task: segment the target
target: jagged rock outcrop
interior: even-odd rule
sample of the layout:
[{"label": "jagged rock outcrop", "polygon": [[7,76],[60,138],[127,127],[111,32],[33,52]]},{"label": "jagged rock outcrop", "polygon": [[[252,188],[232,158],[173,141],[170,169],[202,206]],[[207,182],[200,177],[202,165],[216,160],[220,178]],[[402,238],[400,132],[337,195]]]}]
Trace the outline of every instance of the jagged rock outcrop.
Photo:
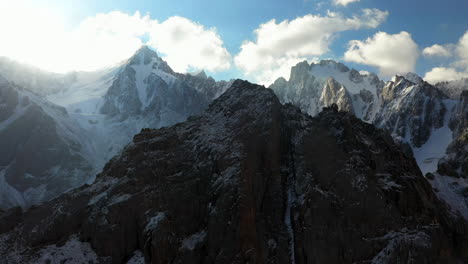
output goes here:
[{"label": "jagged rock outcrop", "polygon": [[177,125],[156,130],[144,129],[123,152],[109,162],[93,184],[73,191],[41,206],[31,208],[25,212],[13,209],[2,213],[0,217],[0,262],[23,263],[65,259],[60,253],[74,245],[76,255],[67,258],[100,263],[124,263],[131,258],[143,258],[148,263],[323,263],[454,263],[468,261],[467,226],[461,219],[449,213],[443,203],[438,200],[414,160],[404,154],[387,134],[345,112],[339,112],[335,103],[313,118],[291,105],[283,106],[271,90],[238,80],[203,113]]},{"label": "jagged rock outcrop", "polygon": [[403,138],[408,137],[410,143],[417,148],[421,147],[429,138],[433,130],[440,128],[444,125],[446,113],[452,109],[447,109],[444,100],[448,99],[444,94],[430,84],[424,82],[417,84],[409,81],[402,77],[396,76],[391,82],[387,83],[382,92],[383,101],[382,108],[377,115],[374,122],[378,127],[386,129],[397,137]]},{"label": "jagged rock outcrop", "polygon": [[353,105],[352,100],[346,88],[331,77],[327,81],[323,89],[321,94],[320,101],[323,107],[328,107],[334,104],[338,105],[338,109],[347,112],[354,113]]}]

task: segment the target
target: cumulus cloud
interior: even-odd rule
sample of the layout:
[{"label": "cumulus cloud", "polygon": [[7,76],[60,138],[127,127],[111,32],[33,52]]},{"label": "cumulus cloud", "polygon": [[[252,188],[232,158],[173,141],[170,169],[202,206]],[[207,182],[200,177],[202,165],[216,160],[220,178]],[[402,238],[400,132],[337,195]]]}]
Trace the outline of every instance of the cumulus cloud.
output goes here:
[{"label": "cumulus cloud", "polygon": [[361,0],[333,0],[333,2],[335,5],[339,5],[346,6],[351,3],[355,2],[359,2]]},{"label": "cumulus cloud", "polygon": [[363,9],[361,15],[357,15],[350,17],[345,17],[340,14],[331,12],[324,16],[311,14],[291,20],[287,20],[277,23],[275,19],[260,25],[254,32],[256,36],[256,41],[246,41],[242,44],[240,53],[235,58],[235,64],[249,76],[252,76],[256,81],[267,85],[280,76],[287,77],[290,67],[298,62],[306,59],[310,60],[317,56],[323,55],[329,51],[329,47],[338,32],[350,30],[357,30],[363,28],[374,28],[381,24],[388,17],[388,12],[383,11],[376,9]]},{"label": "cumulus cloud", "polygon": [[460,39],[456,48],[456,51],[459,58],[459,61],[456,63],[462,66],[465,66],[467,69],[468,71],[468,31],[465,32],[465,33]]},{"label": "cumulus cloud", "polygon": [[403,31],[397,34],[390,34],[383,32],[377,32],[374,36],[363,41],[355,40],[350,41],[348,50],[345,52],[344,59],[347,61],[378,67],[382,75],[387,76],[391,76],[395,74],[400,74],[414,71],[417,58],[419,53],[417,44],[413,40],[411,36],[408,32]]},{"label": "cumulus cloud", "polygon": [[423,55],[425,56],[429,56],[429,57],[433,56],[446,57],[450,57],[451,55],[449,48],[443,46],[438,44],[436,44],[429,47],[426,47],[423,51]]},{"label": "cumulus cloud", "polygon": [[206,29],[201,25],[183,17],[175,16],[159,24],[154,25],[150,30],[150,44],[165,55],[165,58],[171,67],[178,71],[187,71],[191,69],[203,69],[211,71],[217,71],[229,69],[231,57],[229,53],[223,45],[223,42],[215,29]]},{"label": "cumulus cloud", "polygon": [[[430,71],[426,73],[424,79],[431,83],[436,83],[442,81],[448,81],[460,79],[464,78],[468,78],[468,30],[465,33],[456,44],[448,44],[443,46],[447,47],[451,47],[454,51],[452,55],[454,58],[448,67],[435,67]],[[437,44],[433,46],[441,46]]]},{"label": "cumulus cloud", "polygon": [[430,83],[434,84],[438,82],[447,81],[451,81],[460,79],[464,78],[468,78],[468,72],[460,72],[453,68],[439,67],[435,67],[437,68],[434,68],[430,71],[426,73],[423,79]]},{"label": "cumulus cloud", "polygon": [[64,72],[76,70],[93,70],[116,64],[130,57],[141,45],[146,44],[152,46],[163,55],[171,67],[178,71],[205,69],[211,71],[225,70],[230,67],[231,56],[225,48],[223,42],[215,29],[207,29],[198,23],[182,17],[172,17],[162,22],[153,19],[148,15],[142,15],[138,12],[131,14],[115,11],[107,13],[101,13],[85,19],[75,27],[68,30],[62,27],[64,21],[59,14],[55,14],[46,9],[32,8],[21,1],[8,3],[0,1],[0,30],[2,37],[0,44],[0,56],[4,56],[54,72]]}]

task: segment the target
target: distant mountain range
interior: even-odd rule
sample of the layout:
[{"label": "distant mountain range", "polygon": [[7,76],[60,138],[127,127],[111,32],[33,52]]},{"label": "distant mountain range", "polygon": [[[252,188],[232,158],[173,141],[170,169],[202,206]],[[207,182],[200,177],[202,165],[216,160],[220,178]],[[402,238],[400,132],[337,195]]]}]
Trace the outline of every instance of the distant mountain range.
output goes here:
[{"label": "distant mountain range", "polygon": [[455,263],[468,261],[468,95],[468,79],[431,85],[412,72],[385,82],[373,73],[361,73],[338,62],[327,60],[316,63],[301,62],[292,68],[289,80],[280,78],[267,88],[239,80],[216,81],[202,72],[195,74],[177,74],[153,50],[144,46],[125,62],[101,71],[52,74],[5,59],[0,59],[0,209],[0,263],[59,263],[68,261],[83,263],[307,263],[312,259],[322,263],[409,263]]},{"label": "distant mountain range", "polygon": [[[143,46],[129,60],[110,68],[94,72],[76,72],[65,74],[52,74],[2,58],[0,62],[2,112],[0,118],[0,142],[5,150],[0,153],[0,204],[3,209],[18,205],[24,207],[40,203],[87,182],[91,182],[107,161],[120,152],[141,129],[169,126],[185,120],[190,116],[201,113],[211,102],[229,88],[233,81],[217,82],[202,71],[196,75],[175,73],[151,48]],[[289,80],[280,77],[269,88],[274,91],[282,103],[291,103],[314,117],[325,107],[336,104],[340,110],[346,111],[365,121],[388,131],[399,144],[414,156],[422,172],[435,175],[434,187],[448,191],[463,200],[463,190],[467,187],[468,159],[464,147],[468,125],[466,99],[468,95],[468,79],[439,83],[433,86],[415,74],[409,73],[404,76],[396,76],[386,83],[373,73],[361,73],[338,62],[326,60],[316,64],[300,63],[292,68]],[[465,210],[468,218],[467,202],[460,206],[457,202],[455,207]],[[439,177],[438,174],[451,176],[456,178]]]}]

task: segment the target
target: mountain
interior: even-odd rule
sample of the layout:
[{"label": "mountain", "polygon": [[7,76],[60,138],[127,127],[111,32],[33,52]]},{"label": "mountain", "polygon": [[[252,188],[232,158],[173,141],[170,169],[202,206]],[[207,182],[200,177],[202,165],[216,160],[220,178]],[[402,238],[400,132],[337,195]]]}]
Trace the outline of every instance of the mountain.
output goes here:
[{"label": "mountain", "polygon": [[[291,69],[290,81],[280,78],[269,87],[275,92],[283,103],[292,103],[313,116],[317,114],[320,108],[334,103],[338,105],[339,109],[352,113],[364,121],[371,123],[390,132],[397,141],[409,145],[414,153],[423,172],[434,172],[437,168],[437,162],[444,156],[445,150],[452,139],[451,131],[448,127],[452,109],[456,103],[435,87],[423,81],[420,77],[413,73],[409,73],[404,76],[395,76],[392,80],[385,83],[372,73],[363,74],[340,63],[326,59],[317,64],[304,62],[298,64]],[[436,137],[438,142],[435,147],[432,137]]]},{"label": "mountain", "polygon": [[322,263],[409,263],[456,263],[468,261],[466,225],[459,216],[453,215],[435,195],[430,185],[420,172],[414,159],[406,155],[385,132],[359,120],[351,114],[339,111],[336,105],[326,108],[315,117],[309,116],[290,104],[282,105],[272,90],[238,80],[202,114],[176,125],[155,130],[144,128],[122,152],[108,163],[93,184],[74,190],[40,206],[33,207],[26,211],[12,209],[0,215],[0,253],[3,261],[10,263],[64,262],[103,263],[124,263],[128,261],[154,263],[308,263],[312,260]]},{"label": "mountain", "polygon": [[[455,211],[460,211],[468,220],[468,201],[467,197],[468,181],[461,175],[467,175],[463,169],[468,153],[464,131],[468,128],[465,92],[460,92],[460,96],[454,98],[454,93],[448,93],[447,88],[456,91],[462,91],[464,80],[444,83],[446,89],[441,89],[441,84],[434,86],[426,82],[420,77],[413,73],[409,73],[402,76],[396,76],[387,82],[380,81],[375,74],[361,74],[357,71],[350,69],[341,63],[325,60],[317,64],[313,63],[302,62],[292,67],[289,81],[279,77],[270,87],[278,96],[282,103],[292,103],[313,116],[317,115],[320,108],[335,103],[340,110],[355,114],[358,118],[390,133],[395,141],[410,155],[414,156],[420,168],[424,174],[429,173],[429,178],[434,188],[440,191],[438,195],[451,205]],[[452,177],[463,177],[458,179]]]},{"label": "mountain", "polygon": [[330,60],[324,60],[317,64],[313,63],[309,65],[306,61],[300,63],[292,67],[289,82],[283,78],[279,78],[270,87],[277,95],[282,103],[291,103],[299,107],[304,111],[313,116],[317,114],[325,106],[329,106],[334,103],[338,104],[340,110],[345,110],[350,111],[360,118],[366,121],[372,121],[377,113],[381,102],[379,100],[384,83],[374,74],[361,74],[354,69],[350,69],[341,63]]},{"label": "mountain", "polygon": [[382,105],[373,123],[378,127],[382,128],[390,132],[396,140],[410,145],[423,173],[430,172],[434,172],[437,168],[438,161],[444,156],[446,148],[452,140],[452,132],[449,127],[449,123],[453,108],[456,103],[435,87],[423,81],[416,83],[412,82],[401,76],[395,76],[391,81],[387,82],[383,90],[382,97]]},{"label": "mountain", "polygon": [[[233,82],[217,81],[202,74],[196,76],[176,73],[150,48],[143,46],[127,61],[113,67],[94,72],[77,72],[65,74],[50,74],[9,61],[3,65],[0,60],[0,72],[8,82],[25,93],[44,109],[43,113],[44,119],[52,119],[46,126],[50,128],[51,134],[55,133],[59,136],[52,136],[46,144],[38,139],[28,143],[32,145],[25,149],[21,145],[11,150],[14,154],[2,151],[2,155],[8,156],[8,161],[12,161],[11,155],[23,156],[27,155],[40,155],[48,161],[41,165],[52,172],[66,160],[72,165],[74,155],[69,156],[65,155],[59,159],[43,150],[48,144],[52,150],[55,144],[69,146],[68,151],[86,159],[86,165],[75,166],[73,173],[64,173],[69,176],[62,177],[53,173],[47,178],[36,170],[11,166],[5,161],[1,166],[8,169],[8,175],[3,183],[4,189],[12,190],[4,194],[16,193],[15,196],[20,198],[0,200],[0,209],[18,205],[24,207],[40,203],[87,182],[92,182],[96,173],[100,172],[106,162],[121,151],[142,128],[158,128],[184,121],[189,116],[200,113],[208,107],[209,103],[227,89]],[[22,126],[13,126],[8,122],[1,122],[0,131],[5,130],[19,138],[38,137],[36,130]],[[23,181],[25,177],[44,179],[43,182],[27,184],[23,188],[14,182]],[[52,193],[41,184],[56,186]],[[4,136],[1,140],[11,142],[8,136]],[[32,109],[28,115],[32,115],[37,111]],[[61,140],[74,143],[61,144]],[[63,140],[70,134],[72,139]],[[38,193],[32,197],[31,193]]]}]

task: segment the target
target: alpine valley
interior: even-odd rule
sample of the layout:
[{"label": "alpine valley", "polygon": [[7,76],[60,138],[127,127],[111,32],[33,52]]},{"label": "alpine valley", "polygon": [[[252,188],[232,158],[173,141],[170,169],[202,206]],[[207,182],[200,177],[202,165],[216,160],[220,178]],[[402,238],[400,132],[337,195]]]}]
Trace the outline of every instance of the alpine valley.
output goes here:
[{"label": "alpine valley", "polygon": [[150,48],[143,46],[128,60],[112,67],[94,72],[48,73],[5,58],[0,59],[0,218],[0,263],[453,263],[468,263],[468,79],[430,85],[414,73],[394,77],[387,83],[374,74],[350,69],[342,63],[326,60],[316,63],[301,62],[292,68],[289,79],[279,78],[268,88],[240,80],[216,81],[202,72],[191,74],[176,73]]}]

